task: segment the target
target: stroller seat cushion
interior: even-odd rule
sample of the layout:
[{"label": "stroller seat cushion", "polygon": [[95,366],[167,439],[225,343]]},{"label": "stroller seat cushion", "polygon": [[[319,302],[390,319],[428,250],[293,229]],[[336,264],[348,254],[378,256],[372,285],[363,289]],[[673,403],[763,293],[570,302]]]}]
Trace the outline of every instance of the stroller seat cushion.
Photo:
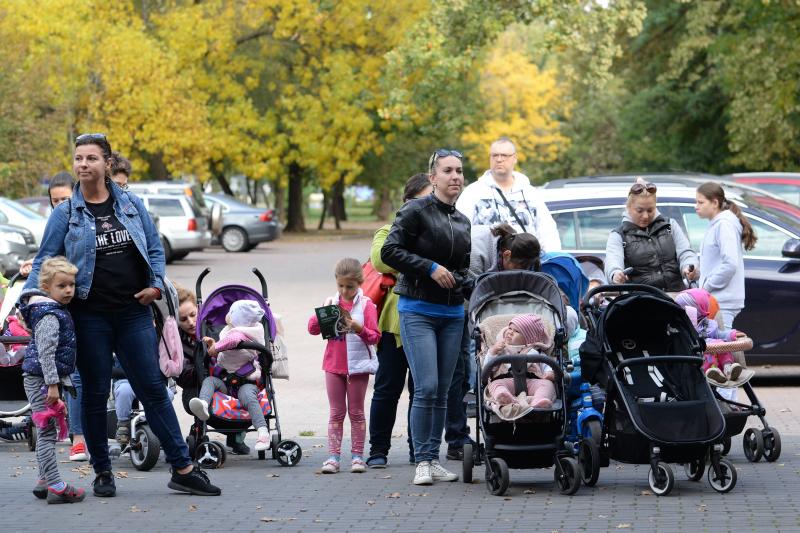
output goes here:
[{"label": "stroller seat cushion", "polygon": [[[497,342],[499,336],[502,331],[517,314],[501,314],[488,317],[481,321],[479,328],[482,337],[481,362],[489,348]],[[542,320],[550,338],[552,338],[555,330],[555,326],[547,316],[542,315]],[[551,355],[551,350],[541,352],[545,355]]]},{"label": "stroller seat cushion", "polygon": [[[212,397],[210,408],[211,416],[227,420],[252,420],[248,412],[237,398],[219,392],[215,392]],[[260,390],[257,396],[263,413],[265,417],[272,413],[272,408],[265,390]]]},{"label": "stroller seat cushion", "polygon": [[720,383],[707,378],[707,381],[711,386],[723,388],[737,388],[742,386],[751,380],[751,379],[755,374],[754,370],[744,368],[736,381],[730,379],[723,383]]}]

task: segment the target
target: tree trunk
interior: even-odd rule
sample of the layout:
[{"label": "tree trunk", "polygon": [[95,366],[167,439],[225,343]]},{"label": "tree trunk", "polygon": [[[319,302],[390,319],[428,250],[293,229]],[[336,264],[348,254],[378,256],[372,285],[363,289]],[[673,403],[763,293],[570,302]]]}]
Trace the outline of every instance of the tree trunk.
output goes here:
[{"label": "tree trunk", "polygon": [[379,221],[388,221],[392,213],[393,209],[391,198],[391,191],[387,188],[382,188],[379,192],[375,213]]},{"label": "tree trunk", "polygon": [[274,211],[274,216],[276,220],[284,220],[285,216],[285,205],[286,199],[285,188],[281,186],[280,178],[271,182],[272,189],[274,196],[274,203],[273,207]]},{"label": "tree trunk", "polygon": [[296,163],[292,163],[289,167],[288,216],[287,224],[283,231],[290,232],[306,232],[304,219],[303,206],[303,175],[301,167]]},{"label": "tree trunk", "polygon": [[344,192],[345,186],[344,181],[344,177],[341,177],[334,185],[331,192],[331,211],[334,217],[337,229],[339,229],[339,221],[346,221],[347,217],[345,207]]},{"label": "tree trunk", "polygon": [[224,194],[234,196],[234,194],[223,172],[219,171],[212,171],[212,174],[219,184]]},{"label": "tree trunk", "polygon": [[329,194],[325,191],[323,191],[322,209],[317,229],[322,230],[324,226],[325,216],[326,218],[330,198]]},{"label": "tree trunk", "polygon": [[163,157],[161,153],[155,154],[148,154],[149,172],[153,180],[169,180],[169,172],[163,160]]}]

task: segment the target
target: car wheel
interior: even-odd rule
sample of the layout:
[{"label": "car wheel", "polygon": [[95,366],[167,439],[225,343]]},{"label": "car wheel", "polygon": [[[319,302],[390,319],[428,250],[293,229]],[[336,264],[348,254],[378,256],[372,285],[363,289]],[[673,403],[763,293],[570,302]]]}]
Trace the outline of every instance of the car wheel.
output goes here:
[{"label": "car wheel", "polygon": [[187,257],[189,253],[189,252],[177,252],[173,253],[172,258],[173,261],[177,260],[181,260]]},{"label": "car wheel", "polygon": [[228,252],[239,252],[246,251],[249,245],[247,233],[243,229],[236,227],[231,227],[224,230],[221,237],[221,242],[224,249]]},{"label": "car wheel", "polygon": [[168,264],[172,262],[174,257],[170,246],[167,240],[161,235],[161,240],[162,246],[164,250],[165,262]]}]

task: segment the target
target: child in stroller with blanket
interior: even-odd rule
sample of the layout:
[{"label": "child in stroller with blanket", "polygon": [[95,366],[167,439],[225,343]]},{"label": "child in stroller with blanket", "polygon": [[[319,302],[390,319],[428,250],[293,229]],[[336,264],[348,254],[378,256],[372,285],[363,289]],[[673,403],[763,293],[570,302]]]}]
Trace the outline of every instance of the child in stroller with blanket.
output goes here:
[{"label": "child in stroller with blanket", "polygon": [[[229,388],[236,388],[229,394],[236,394],[239,400],[249,413],[253,424],[258,433],[255,451],[266,451],[270,446],[270,435],[258,396],[259,391],[256,382],[260,379],[261,371],[256,351],[236,348],[240,342],[250,342],[265,343],[264,329],[260,322],[265,312],[258,303],[251,300],[237,300],[231,304],[229,312],[226,318],[227,324],[220,333],[220,340],[215,342],[211,337],[203,337],[209,356],[217,356],[217,363],[212,374],[204,379],[199,395],[189,401],[189,407],[193,414],[203,421],[209,420],[209,405],[213,396],[218,391],[228,395]],[[227,375],[224,380],[219,377],[223,374]]]},{"label": "child in stroller with blanket", "polygon": [[[526,381],[527,391],[517,396],[514,395],[514,377],[505,377],[509,371],[509,364],[497,366],[488,387],[489,396],[500,406],[518,404],[525,407],[550,408],[556,396],[554,383],[555,377],[552,368],[543,363],[528,363],[528,377]],[[500,332],[499,339],[488,351],[484,361],[485,365],[490,366],[493,359],[500,355],[513,354],[537,354],[552,347],[552,336],[547,329],[540,315],[532,314],[520,314],[511,319],[507,327]]]}]

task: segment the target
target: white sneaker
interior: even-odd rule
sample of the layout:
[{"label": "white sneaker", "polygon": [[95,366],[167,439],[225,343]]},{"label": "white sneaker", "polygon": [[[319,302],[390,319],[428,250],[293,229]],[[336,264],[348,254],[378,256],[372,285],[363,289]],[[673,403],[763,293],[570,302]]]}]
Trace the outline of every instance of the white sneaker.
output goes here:
[{"label": "white sneaker", "polygon": [[431,469],[431,463],[427,461],[423,461],[418,463],[416,467],[415,476],[413,480],[413,484],[418,485],[433,485],[433,479]]},{"label": "white sneaker", "polygon": [[719,368],[715,367],[710,367],[705,373],[705,377],[715,382],[720,384],[724,384],[727,380],[727,378],[724,374]]},{"label": "white sneaker", "polygon": [[189,402],[189,409],[196,417],[202,421],[205,421],[209,419],[208,402],[199,398],[192,398]]},{"label": "white sneaker", "polygon": [[258,436],[255,446],[255,451],[265,451],[269,449],[271,444],[269,432],[265,426],[264,428],[258,428]]},{"label": "white sneaker", "polygon": [[442,466],[438,460],[431,461],[430,469],[432,477],[434,481],[445,481],[450,482],[458,480],[458,475],[448,470]]}]

